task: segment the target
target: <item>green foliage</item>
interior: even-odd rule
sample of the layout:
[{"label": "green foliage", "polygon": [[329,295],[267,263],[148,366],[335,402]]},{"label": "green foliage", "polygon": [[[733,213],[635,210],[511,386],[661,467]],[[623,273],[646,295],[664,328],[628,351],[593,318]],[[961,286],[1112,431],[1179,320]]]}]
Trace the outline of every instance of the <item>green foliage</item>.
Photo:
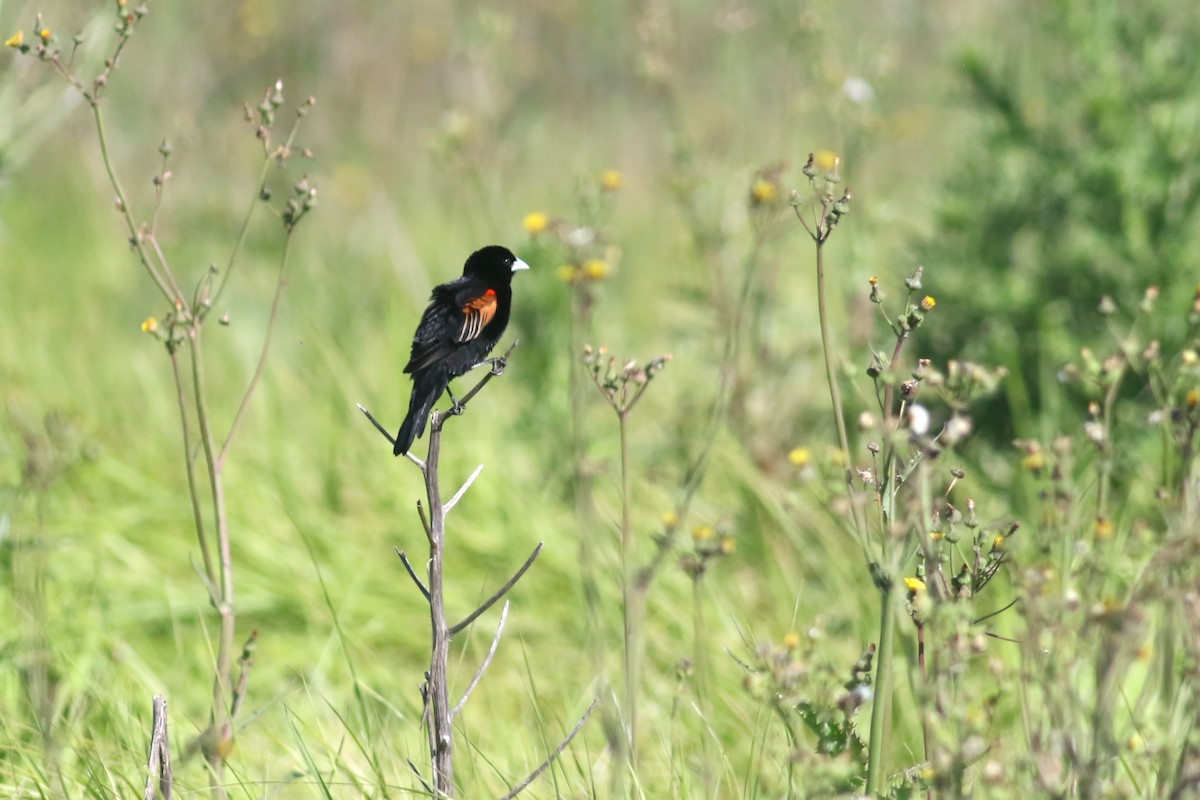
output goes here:
[{"label": "green foliage", "polygon": [[[934,230],[919,256],[942,276],[941,299],[969,311],[939,330],[936,353],[999,360],[1016,370],[1021,380],[1010,383],[1009,405],[1018,417],[1043,406],[1046,381],[1080,342],[1091,342],[1102,333],[1093,310],[1105,294],[1129,308],[1150,284],[1158,287],[1174,302],[1189,294],[1198,276],[1186,266],[1200,244],[1200,182],[1195,171],[1200,145],[1193,132],[1200,123],[1200,51],[1193,45],[1200,34],[1200,20],[1189,8],[1164,0],[1138,4],[1067,1],[1022,3],[997,38],[965,49],[960,71],[981,122],[970,146],[941,151],[940,165],[949,175]],[[1032,434],[1029,417],[1013,421],[1019,433]],[[1004,432],[1003,414],[988,424]],[[1182,330],[1166,332],[1177,343]]]}]

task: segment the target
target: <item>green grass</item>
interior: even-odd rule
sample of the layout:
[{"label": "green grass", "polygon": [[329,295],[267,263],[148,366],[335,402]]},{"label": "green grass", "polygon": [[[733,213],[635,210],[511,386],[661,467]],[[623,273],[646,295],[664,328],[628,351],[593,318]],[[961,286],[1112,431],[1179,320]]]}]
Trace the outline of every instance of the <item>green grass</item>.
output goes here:
[{"label": "green grass", "polygon": [[[224,265],[252,190],[259,149],[240,109],[282,76],[289,106],[315,95],[300,142],[317,155],[271,183],[277,197],[305,170],[320,188],[320,205],[299,229],[268,367],[226,471],[238,595],[238,640],[261,633],[227,777],[231,797],[405,797],[420,786],[405,760],[428,767],[418,688],[427,665],[428,618],[392,547],[422,559],[418,470],[392,457],[354,405],[360,401],[392,427],[405,411],[407,344],[431,286],[454,275],[474,246],[501,241],[526,258],[510,336],[522,339],[506,373],[446,427],[442,484],[453,488],[481,462],[485,470],[449,520],[446,593],[452,619],[475,607],[544,540],[544,553],[514,591],[504,639],[460,720],[457,771],[462,797],[500,796],[544,759],[597,693],[621,697],[620,470],[616,419],[588,385],[581,420],[593,510],[579,518],[568,380],[584,340],[622,358],[674,355],[631,417],[632,517],[639,562],[649,558],[702,440],[757,224],[775,213],[778,234],[762,239],[727,421],[717,431],[706,477],[646,603],[636,791],[646,797],[775,797],[794,796],[851,796],[858,755],[817,756],[826,738],[791,715],[800,700],[836,713],[855,662],[879,636],[878,596],[849,526],[820,355],[811,246],[788,208],[753,209],[748,191],[758,172],[788,161],[779,189],[808,191],[799,169],[810,150],[836,150],[855,203],[827,248],[832,320],[856,466],[876,432],[855,430],[858,411],[877,408],[864,366],[889,340],[866,296],[871,274],[895,301],[903,278],[933,252],[922,290],[940,301],[907,350],[903,380],[917,355],[972,356],[1008,366],[1015,379],[974,420],[983,433],[933,463],[934,484],[955,465],[968,473],[950,498],[961,511],[972,496],[981,521],[1018,519],[1011,564],[978,599],[926,612],[935,693],[922,688],[911,619],[896,619],[894,691],[882,769],[900,797],[925,793],[899,778],[909,768],[939,796],[1051,796],[1075,778],[1094,796],[1164,796],[1197,766],[1189,667],[1194,661],[1194,488],[1159,501],[1163,439],[1145,415],[1166,405],[1194,414],[1185,394],[1198,380],[1180,349],[1193,345],[1183,217],[1159,270],[1164,302],[1138,322],[1136,350],[1163,336],[1164,398],[1143,389],[1156,367],[1135,358],[1114,411],[1112,534],[1097,536],[1095,483],[1102,457],[1079,427],[1095,389],[1044,380],[1085,345],[1110,353],[1083,263],[1059,303],[1095,327],[1039,329],[1054,337],[1030,364],[1025,336],[1045,299],[1007,283],[1004,263],[978,254],[983,222],[1015,185],[1012,172],[989,174],[998,106],[971,100],[958,56],[1012,40],[1047,42],[1062,24],[1099,64],[1111,25],[1071,25],[1028,8],[895,7],[884,15],[872,3],[621,8],[602,3],[305,7],[255,0],[237,5],[155,5],[124,54],[106,102],[112,152],[137,215],[148,214],[160,140],[174,143],[161,238],[189,288],[211,262]],[[63,84],[30,54],[0,53],[0,120],[0,147],[0,618],[14,621],[0,632],[0,794],[22,797],[139,796],[154,693],[168,695],[179,797],[208,792],[202,758],[180,764],[184,746],[208,725],[217,620],[200,581],[169,361],[138,325],[165,305],[129,251],[85,109],[44,110]],[[205,334],[216,426],[227,426],[256,364],[282,239],[277,222],[259,214],[221,310],[233,323]],[[571,341],[578,299],[555,271],[573,253],[547,234],[533,241],[520,224],[533,209],[570,221],[596,214],[614,271],[594,286],[592,326]],[[607,752],[602,710],[527,796],[608,797],[626,767]],[[737,550],[710,561],[702,584],[704,693],[682,659],[693,659],[693,583],[678,562],[701,524],[730,531]],[[88,23],[89,38],[108,35],[110,7],[67,1],[40,9],[60,39]],[[452,695],[466,686],[492,640],[496,609],[451,650]],[[1017,93],[1055,131],[1074,129],[1068,87],[1055,82],[1047,94]],[[1055,232],[1023,228],[1012,262],[1051,286],[1063,263],[1022,244]],[[580,536],[594,540],[599,611],[593,628],[581,587]],[[1144,286],[1130,277],[1113,322],[1123,338]],[[1004,437],[1039,439],[1049,465],[1037,472]],[[0,5],[0,36],[31,27],[33,10]],[[1163,108],[1193,108],[1195,88],[1164,80]],[[859,107],[839,91],[848,76],[869,79],[876,99]],[[599,173],[620,168],[624,186],[593,209]],[[1036,50],[1022,68],[1035,78],[1058,60]],[[915,498],[897,514],[913,531],[922,525]],[[912,575],[914,542],[898,537],[904,575]],[[985,626],[971,623],[1015,598],[1021,604]],[[746,674],[774,658],[793,672]],[[852,716],[865,743],[871,708]],[[799,445],[813,453],[804,467],[788,461]],[[1082,186],[1054,188],[1103,205]],[[1058,433],[1074,437],[1071,452],[1051,446]],[[926,730],[939,756],[923,765]],[[80,74],[96,69],[89,39]],[[1191,470],[1184,456],[1164,476]],[[784,717],[801,736],[789,747]]]}]

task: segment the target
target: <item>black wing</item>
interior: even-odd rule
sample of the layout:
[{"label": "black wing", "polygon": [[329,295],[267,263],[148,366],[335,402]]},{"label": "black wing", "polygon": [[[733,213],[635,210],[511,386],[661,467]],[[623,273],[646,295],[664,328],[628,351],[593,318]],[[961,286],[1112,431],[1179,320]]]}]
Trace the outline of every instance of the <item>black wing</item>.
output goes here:
[{"label": "black wing", "polygon": [[457,346],[478,338],[497,313],[498,303],[496,292],[475,279],[464,277],[435,288],[413,340],[410,360],[404,371],[409,374],[423,369],[452,354]]}]

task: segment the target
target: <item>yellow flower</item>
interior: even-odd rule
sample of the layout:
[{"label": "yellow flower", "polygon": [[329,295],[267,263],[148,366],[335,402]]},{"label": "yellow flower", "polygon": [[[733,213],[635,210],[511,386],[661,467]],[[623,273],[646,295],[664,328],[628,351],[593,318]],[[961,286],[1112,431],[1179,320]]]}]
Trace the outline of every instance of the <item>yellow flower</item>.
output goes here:
[{"label": "yellow flower", "polygon": [[783,637],[783,645],[785,649],[790,651],[795,650],[800,646],[800,637],[795,631],[789,632]]},{"label": "yellow flower", "polygon": [[602,172],[600,181],[602,189],[609,191],[615,191],[621,188],[623,180],[621,172],[614,169],[609,169]]},{"label": "yellow flower", "polygon": [[586,279],[596,281],[602,280],[608,276],[609,272],[609,266],[607,262],[602,259],[594,258],[584,262],[581,269],[583,275]]},{"label": "yellow flower", "polygon": [[1028,453],[1021,461],[1021,466],[1024,470],[1035,473],[1041,472],[1046,466],[1046,459],[1043,453],[1039,451]]},{"label": "yellow flower", "polygon": [[920,306],[923,311],[931,311],[936,305],[936,301],[934,297],[926,295],[920,302]]},{"label": "yellow flower", "polygon": [[1200,403],[1200,389],[1193,388],[1187,392],[1186,399],[1186,403],[1189,409],[1194,408]]},{"label": "yellow flower", "polygon": [[679,518],[677,513],[672,511],[670,512],[664,512],[661,517],[662,525],[666,528],[673,529],[679,524]]},{"label": "yellow flower", "polygon": [[802,467],[808,464],[811,460],[811,450],[807,447],[796,447],[789,452],[788,459],[791,464],[798,467]]},{"label": "yellow flower", "polygon": [[704,542],[713,539],[715,535],[715,531],[713,527],[708,525],[699,525],[694,528],[692,532],[693,540],[697,542]]},{"label": "yellow flower", "polygon": [[814,153],[814,166],[825,172],[832,172],[836,170],[840,163],[840,159],[833,151],[821,150]]},{"label": "yellow flower", "polygon": [[869,278],[869,284],[874,288],[878,286],[879,280],[877,276],[873,276]]},{"label": "yellow flower", "polygon": [[20,48],[24,43],[24,35],[23,30],[19,30],[5,41],[5,47],[16,48]]},{"label": "yellow flower", "polygon": [[921,579],[914,577],[907,577],[903,580],[908,591],[915,593],[926,590],[926,583]]},{"label": "yellow flower", "polygon": [[154,334],[158,328],[158,320],[152,316],[146,318],[141,324],[141,332]]},{"label": "yellow flower", "polygon": [[727,555],[732,554],[736,549],[736,543],[732,536],[726,536],[721,539],[719,549],[722,555]]},{"label": "yellow flower", "polygon": [[945,533],[940,531],[932,532],[931,531],[930,536],[931,540],[936,541],[942,541],[945,537]]},{"label": "yellow flower", "polygon": [[45,28],[39,31],[39,36],[44,42],[50,40],[52,33],[49,28]]},{"label": "yellow flower", "polygon": [[1006,539],[1005,534],[998,534],[994,537],[992,545],[993,545],[993,549],[999,549],[1003,547],[1005,543]]},{"label": "yellow flower", "polygon": [[557,268],[556,273],[559,280],[568,283],[576,282],[580,276],[580,272],[579,268],[571,264],[564,264]]},{"label": "yellow flower", "polygon": [[527,232],[532,235],[537,235],[546,230],[549,224],[549,219],[547,215],[541,212],[535,212],[528,213],[524,218],[523,225]]},{"label": "yellow flower", "polygon": [[1095,535],[1097,539],[1104,540],[1110,539],[1113,535],[1114,531],[1114,524],[1107,518],[1102,516],[1096,518],[1095,527]]},{"label": "yellow flower", "polygon": [[775,199],[777,194],[777,190],[774,184],[760,177],[753,183],[750,191],[752,203],[756,205],[761,205],[769,203]]},{"label": "yellow flower", "polygon": [[1181,360],[1185,365],[1190,366],[1195,365],[1200,359],[1200,354],[1198,354],[1196,350],[1189,348],[1181,351]]}]

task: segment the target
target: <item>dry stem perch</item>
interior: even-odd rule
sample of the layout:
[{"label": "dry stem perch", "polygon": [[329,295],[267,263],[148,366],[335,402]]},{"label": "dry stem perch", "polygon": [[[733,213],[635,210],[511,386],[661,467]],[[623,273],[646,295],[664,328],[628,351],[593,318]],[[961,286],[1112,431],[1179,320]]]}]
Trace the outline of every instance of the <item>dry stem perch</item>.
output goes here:
[{"label": "dry stem perch", "polygon": [[[445,517],[481,473],[481,464],[447,502],[442,500],[439,471],[442,430],[448,418],[462,413],[468,404],[491,379],[501,374],[517,342],[503,356],[494,360],[488,373],[448,411],[436,411],[431,415],[428,455],[424,462],[409,452],[408,457],[421,471],[425,482],[427,507],[418,501],[418,512],[430,548],[427,581],[423,581],[403,550],[396,550],[404,567],[429,607],[431,630],[431,653],[430,666],[421,689],[433,772],[432,781],[428,782],[417,772],[420,783],[440,796],[451,797],[455,792],[453,765],[453,721],[482,677],[498,647],[509,609],[509,603],[505,602],[497,629],[488,652],[457,704],[450,705],[448,675],[449,646],[452,639],[509,592],[532,565],[542,550],[543,543],[539,543],[528,558],[509,580],[459,622],[452,624],[447,623],[444,594]],[[514,797],[551,763],[581,728],[594,706],[594,701],[575,728],[535,771],[511,790],[507,797]],[[395,438],[367,409],[359,405],[360,409],[391,445]]]}]

